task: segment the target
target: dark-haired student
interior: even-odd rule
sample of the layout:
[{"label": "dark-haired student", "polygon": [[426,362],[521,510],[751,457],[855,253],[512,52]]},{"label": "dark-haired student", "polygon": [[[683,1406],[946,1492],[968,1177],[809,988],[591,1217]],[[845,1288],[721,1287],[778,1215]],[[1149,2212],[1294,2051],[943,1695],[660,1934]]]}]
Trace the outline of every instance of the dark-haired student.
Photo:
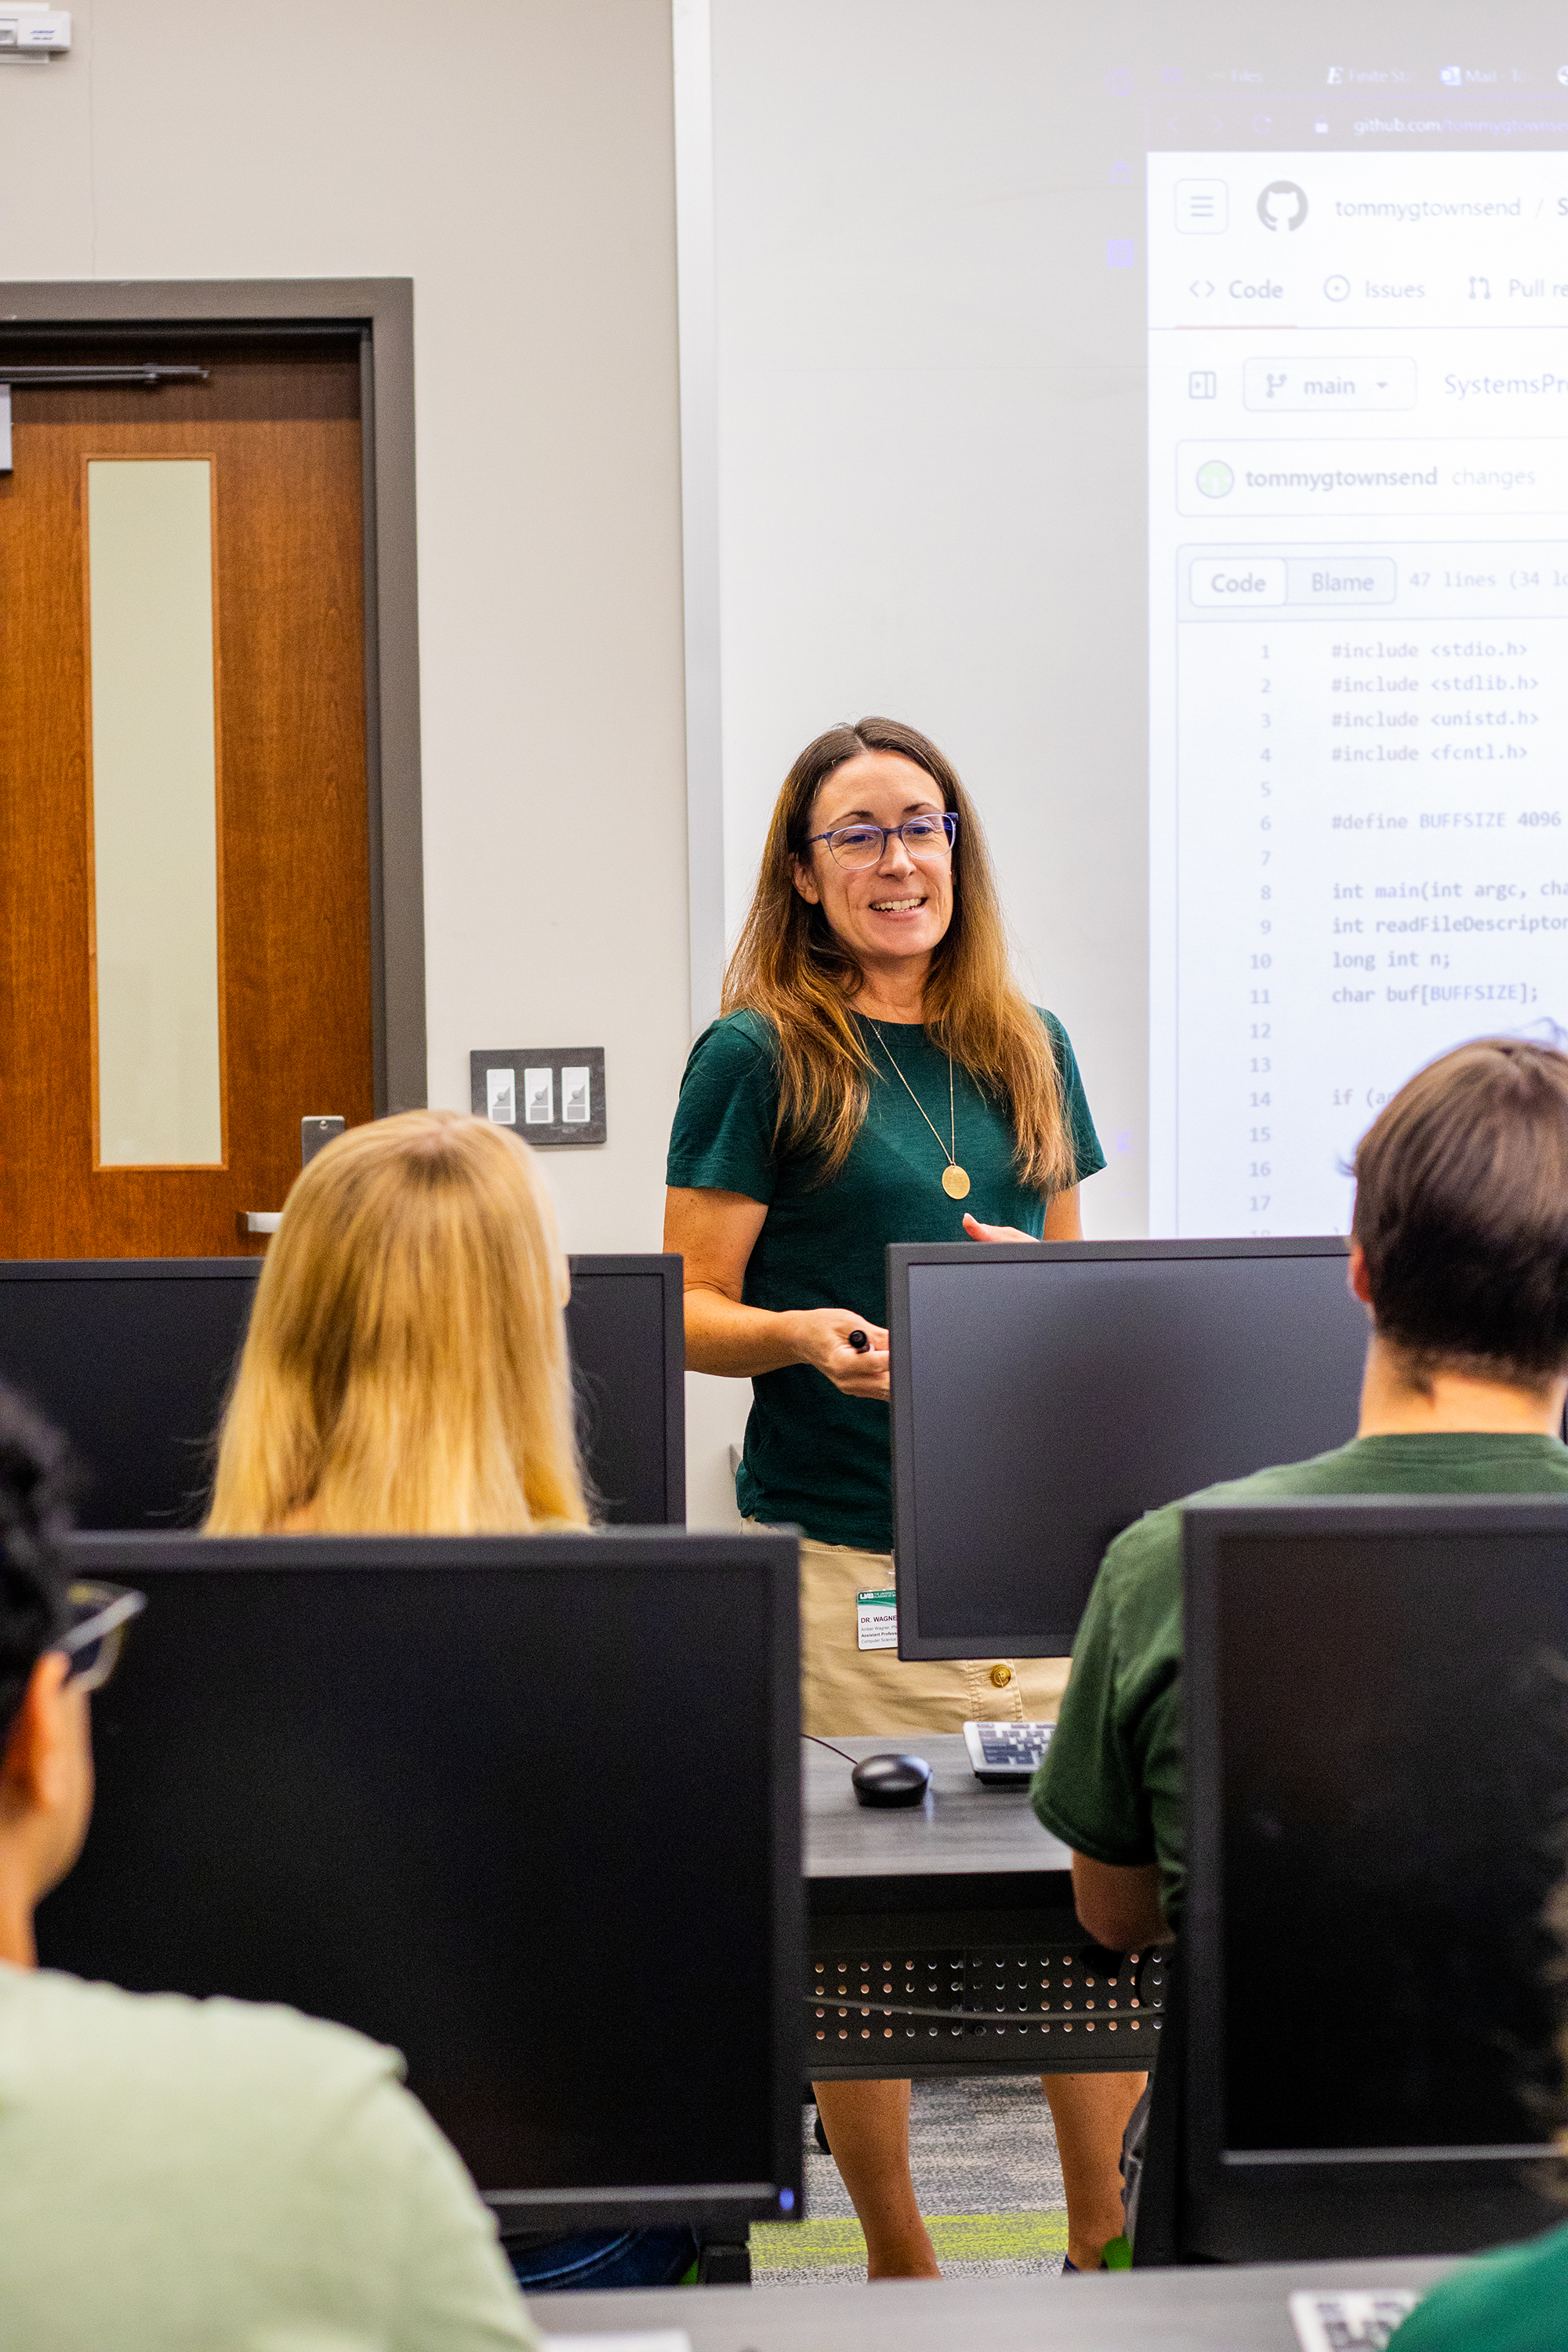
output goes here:
[{"label": "dark-haired student", "polygon": [[485,2210],[455,2153],[400,2081],[397,2056],[352,2032],[276,2007],[133,1994],[37,1968],[35,1906],[70,1870],[86,1835],[93,1799],[89,1693],[104,1681],[141,1597],[103,1587],[65,1587],[58,1562],[59,1440],[0,1390],[0,2342],[33,2352],[300,2352],[330,2345],[349,2352],[536,2352],[539,2345]]},{"label": "dark-haired student", "polygon": [[[1461,1047],[1419,1072],[1383,1110],[1356,1151],[1350,1284],[1372,1317],[1357,1437],[1329,1454],[1208,1489],[1204,1499],[1242,1500],[1292,1496],[1550,1492],[1568,1488],[1568,1451],[1558,1438],[1568,1386],[1568,1056],[1530,1043],[1493,1038]],[[1079,1634],[1058,1728],[1032,1790],[1037,1817],[1073,1849],[1074,1899],[1086,1929],[1113,1950],[1136,1949],[1167,1937],[1180,1924],[1183,1902],[1182,1508],[1179,1502],[1146,1515],[1108,1550]],[[1552,2341],[1568,2344],[1568,2321]]]}]

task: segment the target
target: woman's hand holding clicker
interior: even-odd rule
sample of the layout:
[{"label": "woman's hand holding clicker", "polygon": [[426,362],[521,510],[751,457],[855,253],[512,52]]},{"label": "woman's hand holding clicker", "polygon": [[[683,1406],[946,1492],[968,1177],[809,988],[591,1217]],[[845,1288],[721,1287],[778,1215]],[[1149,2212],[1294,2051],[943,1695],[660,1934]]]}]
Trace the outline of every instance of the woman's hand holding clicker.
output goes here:
[{"label": "woman's hand holding clicker", "polygon": [[[844,1309],[795,1310],[778,1318],[785,1325],[798,1360],[820,1370],[840,1391],[851,1396],[884,1399],[889,1395],[888,1330]],[[852,1334],[866,1343],[858,1347],[851,1343]]]}]

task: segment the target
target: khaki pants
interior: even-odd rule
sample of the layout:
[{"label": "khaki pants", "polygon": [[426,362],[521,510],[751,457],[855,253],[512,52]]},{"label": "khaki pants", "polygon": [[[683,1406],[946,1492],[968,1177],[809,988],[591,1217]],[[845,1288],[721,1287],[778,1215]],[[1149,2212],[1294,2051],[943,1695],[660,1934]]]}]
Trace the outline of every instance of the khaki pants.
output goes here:
[{"label": "khaki pants", "polygon": [[800,1605],[802,1659],[802,1728],[820,1736],[961,1730],[965,1720],[1055,1721],[1069,1669],[1069,1659],[900,1661],[895,1650],[858,1650],[856,1598],[859,1591],[896,1589],[893,1556],[803,1539],[800,1546]]}]

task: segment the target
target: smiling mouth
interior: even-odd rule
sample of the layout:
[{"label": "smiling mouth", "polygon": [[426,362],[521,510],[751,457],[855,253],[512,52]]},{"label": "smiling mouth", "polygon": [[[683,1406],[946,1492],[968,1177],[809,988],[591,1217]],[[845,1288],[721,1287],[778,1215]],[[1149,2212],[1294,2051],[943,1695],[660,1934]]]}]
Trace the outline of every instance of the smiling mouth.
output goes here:
[{"label": "smiling mouth", "polygon": [[869,902],[869,911],[878,914],[906,914],[917,911],[927,903],[925,896],[921,896]]}]

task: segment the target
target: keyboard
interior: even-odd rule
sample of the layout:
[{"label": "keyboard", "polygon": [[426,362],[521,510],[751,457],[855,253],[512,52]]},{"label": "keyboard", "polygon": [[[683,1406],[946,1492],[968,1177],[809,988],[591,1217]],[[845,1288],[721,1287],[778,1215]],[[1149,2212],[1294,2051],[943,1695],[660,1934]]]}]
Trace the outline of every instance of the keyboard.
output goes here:
[{"label": "keyboard", "polygon": [[1054,1727],[1046,1723],[970,1721],[963,1724],[963,1733],[974,1775],[984,1785],[1012,1786],[1026,1783],[1047,1749]]}]

